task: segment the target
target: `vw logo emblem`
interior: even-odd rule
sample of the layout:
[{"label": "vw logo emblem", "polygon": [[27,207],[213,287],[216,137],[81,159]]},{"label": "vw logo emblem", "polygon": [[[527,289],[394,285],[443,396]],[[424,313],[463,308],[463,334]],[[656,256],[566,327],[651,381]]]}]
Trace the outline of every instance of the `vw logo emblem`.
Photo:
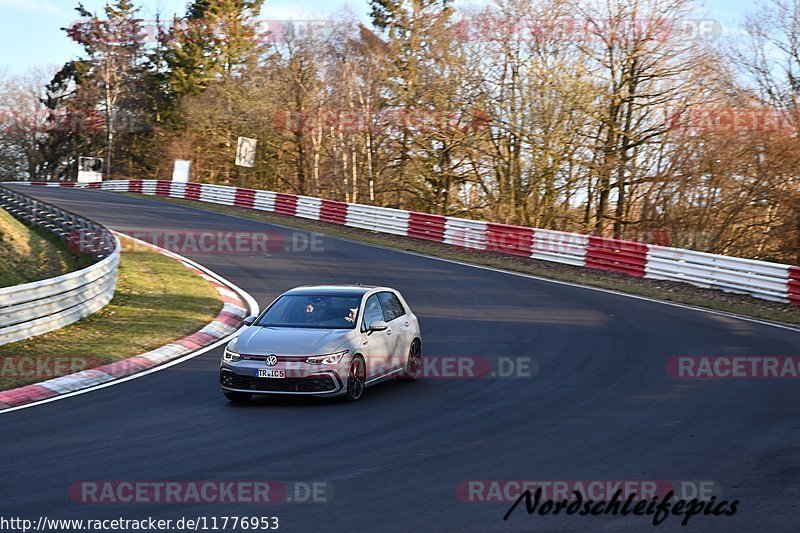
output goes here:
[{"label": "vw logo emblem", "polygon": [[267,366],[274,366],[278,363],[278,359],[276,355],[271,355],[267,357],[265,362]]}]

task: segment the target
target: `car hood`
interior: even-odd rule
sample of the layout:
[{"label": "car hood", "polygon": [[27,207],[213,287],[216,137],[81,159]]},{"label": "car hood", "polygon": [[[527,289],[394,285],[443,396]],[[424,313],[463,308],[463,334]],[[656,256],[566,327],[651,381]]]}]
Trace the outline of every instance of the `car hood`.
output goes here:
[{"label": "car hood", "polygon": [[238,338],[236,342],[236,349],[240,354],[257,355],[268,355],[272,354],[288,356],[297,355],[322,355],[330,353],[352,338],[356,331],[352,330],[273,327],[268,327],[250,326]]}]

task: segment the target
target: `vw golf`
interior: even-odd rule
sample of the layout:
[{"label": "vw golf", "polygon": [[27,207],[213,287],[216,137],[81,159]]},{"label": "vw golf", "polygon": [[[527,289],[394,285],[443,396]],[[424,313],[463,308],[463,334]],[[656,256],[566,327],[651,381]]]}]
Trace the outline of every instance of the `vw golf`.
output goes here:
[{"label": "vw golf", "polygon": [[422,370],[421,335],[417,319],[400,293],[390,287],[342,286],[311,286],[295,288],[283,294],[258,316],[245,319],[245,330],[227,345],[220,365],[220,383],[222,392],[232,402],[248,401],[254,394],[275,394],[329,396],[344,396],[353,401],[360,399],[366,387],[394,377],[408,381],[416,381]]}]

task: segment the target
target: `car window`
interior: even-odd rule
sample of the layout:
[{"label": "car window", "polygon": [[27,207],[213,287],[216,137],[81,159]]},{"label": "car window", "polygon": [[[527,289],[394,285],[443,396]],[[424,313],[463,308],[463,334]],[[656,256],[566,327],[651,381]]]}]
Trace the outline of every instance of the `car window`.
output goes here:
[{"label": "car window", "polygon": [[366,330],[373,322],[385,320],[384,317],[382,307],[378,298],[377,295],[371,295],[366,303],[363,316],[363,329]]},{"label": "car window", "polygon": [[387,292],[383,292],[378,295],[383,308],[384,320],[388,322],[404,315],[406,312],[402,304],[394,293]]},{"label": "car window", "polygon": [[267,327],[289,327],[335,329],[353,329],[357,323],[357,313],[361,298],[357,296],[300,295],[284,295],[274,302],[261,318],[256,325]]}]

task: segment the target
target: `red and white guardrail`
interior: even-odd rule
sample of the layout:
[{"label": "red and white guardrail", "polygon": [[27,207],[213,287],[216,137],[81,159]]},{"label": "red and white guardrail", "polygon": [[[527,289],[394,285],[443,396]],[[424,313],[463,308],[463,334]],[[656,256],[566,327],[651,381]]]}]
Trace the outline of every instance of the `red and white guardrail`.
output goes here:
[{"label": "red and white guardrail", "polygon": [[180,183],[152,180],[120,180],[88,184],[31,182],[35,185],[95,188],[110,191],[139,193],[254,209],[374,231],[444,243],[467,249],[492,251],[582,267],[612,271],[640,277],[686,282],[698,286],[745,294],[770,300],[800,304],[800,268],[782,264],[731,257],[681,249],[573,233],[500,224],[365,205],[348,203],[290,194],[198,183]]}]

